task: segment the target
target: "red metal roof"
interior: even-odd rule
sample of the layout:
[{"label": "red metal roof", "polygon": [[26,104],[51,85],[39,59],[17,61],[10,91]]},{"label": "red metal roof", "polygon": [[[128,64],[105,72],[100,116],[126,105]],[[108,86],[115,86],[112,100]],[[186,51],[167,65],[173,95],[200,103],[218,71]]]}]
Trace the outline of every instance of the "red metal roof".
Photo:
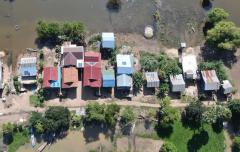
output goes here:
[{"label": "red metal roof", "polygon": [[78,86],[78,70],[74,67],[70,67],[66,68],[63,68],[62,71],[62,88],[73,88]]},{"label": "red metal roof", "polygon": [[102,82],[101,73],[101,54],[97,52],[86,52],[85,54],[84,71],[83,82],[83,86],[96,87],[101,87]]},{"label": "red metal roof", "polygon": [[52,80],[57,81],[58,79],[58,68],[56,67],[45,67],[43,71],[43,87],[46,88],[50,87],[51,85],[50,81],[54,81]]}]

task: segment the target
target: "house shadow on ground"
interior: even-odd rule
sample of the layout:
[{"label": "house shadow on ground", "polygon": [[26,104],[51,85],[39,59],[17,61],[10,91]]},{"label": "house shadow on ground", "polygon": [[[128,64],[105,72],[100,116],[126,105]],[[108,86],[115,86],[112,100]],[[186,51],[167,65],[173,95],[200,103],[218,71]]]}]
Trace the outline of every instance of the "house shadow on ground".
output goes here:
[{"label": "house shadow on ground", "polygon": [[92,142],[99,140],[99,136],[100,134],[104,134],[105,136],[105,138],[110,138],[113,142],[113,138],[115,131],[115,129],[102,124],[88,123],[85,126],[85,130],[83,131],[83,135],[87,143]]}]

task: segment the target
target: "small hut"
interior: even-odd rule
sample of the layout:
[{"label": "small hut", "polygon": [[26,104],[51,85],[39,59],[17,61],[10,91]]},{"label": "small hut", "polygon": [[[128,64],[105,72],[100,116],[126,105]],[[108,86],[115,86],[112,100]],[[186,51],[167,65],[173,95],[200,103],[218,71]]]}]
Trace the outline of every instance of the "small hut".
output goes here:
[{"label": "small hut", "polygon": [[147,84],[146,87],[150,88],[154,88],[159,87],[160,80],[159,80],[157,72],[146,72],[145,75],[146,80]]},{"label": "small hut", "polygon": [[219,90],[220,86],[220,82],[216,74],[216,71],[214,70],[204,70],[206,71],[201,71],[202,78],[203,82],[203,89],[206,91],[214,91]]},{"label": "small hut", "polygon": [[224,94],[228,94],[232,93],[233,89],[233,87],[229,80],[223,80],[222,89],[223,87],[223,92]]},{"label": "small hut", "polygon": [[109,33],[111,32],[108,33],[104,32],[106,33],[102,33],[102,48],[105,49],[114,49],[115,47],[115,40],[114,33]]},{"label": "small hut", "polygon": [[185,90],[185,82],[183,78],[183,75],[181,74],[177,74],[179,75],[170,75],[171,90],[173,92],[184,92]]},{"label": "small hut", "polygon": [[184,77],[187,79],[196,79],[197,77],[197,60],[195,55],[190,54],[188,55],[183,55],[182,58],[182,66]]}]

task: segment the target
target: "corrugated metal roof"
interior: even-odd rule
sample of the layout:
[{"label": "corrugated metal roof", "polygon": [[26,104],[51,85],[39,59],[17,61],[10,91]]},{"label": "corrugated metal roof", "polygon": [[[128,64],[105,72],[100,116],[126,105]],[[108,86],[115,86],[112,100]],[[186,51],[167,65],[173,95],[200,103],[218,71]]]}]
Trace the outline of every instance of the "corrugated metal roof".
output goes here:
[{"label": "corrugated metal roof", "polygon": [[77,87],[78,85],[78,70],[74,67],[66,67],[68,68],[64,67],[66,68],[62,68],[62,88],[70,88]]},{"label": "corrugated metal roof", "polygon": [[193,79],[196,79],[197,77],[197,67],[198,69],[197,64],[197,60],[195,55],[189,54],[190,55],[186,55],[182,56],[182,65],[183,73],[188,74],[189,74],[193,75]]},{"label": "corrugated metal roof", "polygon": [[115,40],[114,33],[102,33],[102,47],[105,48],[113,48],[111,49],[115,48]]},{"label": "corrugated metal roof", "polygon": [[45,67],[43,71],[43,87],[46,88],[60,88],[61,84],[61,71],[60,67]]},{"label": "corrugated metal roof", "polygon": [[103,70],[102,73],[103,80],[115,80],[115,74],[113,69],[109,69],[107,70]]},{"label": "corrugated metal roof", "polygon": [[132,87],[132,85],[133,81],[131,76],[126,74],[121,74],[117,76],[117,87]]},{"label": "corrugated metal roof", "polygon": [[20,67],[19,72],[20,70],[20,75],[24,77],[31,76],[36,76],[37,74],[37,69],[36,64],[21,64]]},{"label": "corrugated metal roof", "polygon": [[80,61],[82,61],[83,63],[84,59],[84,50],[83,46],[62,46],[63,56],[63,65],[66,66],[77,66],[77,62]]},{"label": "corrugated metal roof", "polygon": [[117,54],[116,61],[117,59],[117,73],[120,74],[132,74],[134,71],[134,59],[133,55],[129,55]]},{"label": "corrugated metal roof", "polygon": [[83,81],[83,86],[96,87],[101,87],[102,80],[101,75],[102,77],[101,70],[101,54],[99,52],[95,52],[89,51],[91,52],[85,52],[84,72]]},{"label": "corrugated metal roof", "polygon": [[218,82],[220,82],[216,74],[216,71],[214,70],[204,70],[206,71],[201,71],[202,76],[205,83]]},{"label": "corrugated metal roof", "polygon": [[147,72],[146,71],[145,76],[147,83],[147,87],[159,87],[159,84],[160,80],[159,80],[157,72]]},{"label": "corrugated metal roof", "polygon": [[184,84],[185,86],[185,80],[184,82],[183,75],[181,74],[177,74],[179,75],[170,75],[170,80],[173,86],[174,85],[179,85]]},{"label": "corrugated metal roof", "polygon": [[20,64],[36,64],[37,60],[37,58],[35,57],[28,57],[24,58],[21,58],[20,60]]}]

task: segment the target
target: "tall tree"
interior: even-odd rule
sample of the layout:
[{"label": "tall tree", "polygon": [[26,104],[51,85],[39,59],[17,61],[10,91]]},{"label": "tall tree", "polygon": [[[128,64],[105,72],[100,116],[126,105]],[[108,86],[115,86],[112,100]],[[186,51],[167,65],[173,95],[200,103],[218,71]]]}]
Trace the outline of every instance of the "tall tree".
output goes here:
[{"label": "tall tree", "polygon": [[134,118],[135,120],[135,115],[132,108],[130,107],[126,107],[122,112],[121,117],[121,122],[122,120],[123,124],[127,124],[133,122]]},{"label": "tall tree", "polygon": [[215,8],[211,10],[208,14],[209,21],[213,24],[215,24],[221,21],[225,20],[229,17],[229,13],[224,10],[225,9],[219,8]]},{"label": "tall tree", "polygon": [[70,111],[65,107],[57,106],[55,107],[50,107],[46,110],[45,114],[45,118],[47,122],[46,122],[49,128],[46,129],[48,129],[55,132],[57,131],[61,131],[65,130],[69,128],[71,115],[70,116]]},{"label": "tall tree", "polygon": [[184,120],[187,121],[187,122],[191,127],[198,128],[202,126],[203,116],[202,116],[205,110],[205,108],[201,101],[194,101],[196,102],[191,102],[186,108],[185,106],[185,111]]},{"label": "tall tree", "polygon": [[105,117],[106,123],[110,125],[111,126],[115,126],[117,121],[118,116],[120,111],[120,106],[116,104],[109,104],[111,105],[107,105],[106,108],[105,113]]},{"label": "tall tree", "polygon": [[235,128],[235,129],[239,130],[240,128],[240,118],[239,120],[240,116],[240,101],[239,99],[235,99],[231,101],[230,101],[228,105],[228,106],[232,113],[232,117],[231,120]]},{"label": "tall tree", "polygon": [[160,105],[158,117],[159,121],[159,125],[162,127],[166,127],[173,124],[175,120],[176,121],[179,117],[179,115],[178,111],[170,106],[170,102],[171,102],[169,97],[166,97],[160,101]]},{"label": "tall tree", "polygon": [[215,124],[216,123],[221,124],[225,121],[229,121],[231,119],[232,115],[232,114],[229,108],[226,107],[221,105],[216,105],[211,107],[203,113],[203,117],[204,121],[211,124]]},{"label": "tall tree", "polygon": [[222,22],[218,22],[214,27],[215,28],[210,29],[207,33],[207,43],[216,47],[220,49],[232,51],[236,50],[236,48],[240,46],[240,28],[236,27],[236,26],[233,22],[227,21],[220,21]]},{"label": "tall tree", "polygon": [[89,122],[104,123],[105,121],[105,114],[104,116],[105,110],[105,105],[101,105],[98,103],[89,103],[86,108],[86,115],[85,119],[88,123]]}]

